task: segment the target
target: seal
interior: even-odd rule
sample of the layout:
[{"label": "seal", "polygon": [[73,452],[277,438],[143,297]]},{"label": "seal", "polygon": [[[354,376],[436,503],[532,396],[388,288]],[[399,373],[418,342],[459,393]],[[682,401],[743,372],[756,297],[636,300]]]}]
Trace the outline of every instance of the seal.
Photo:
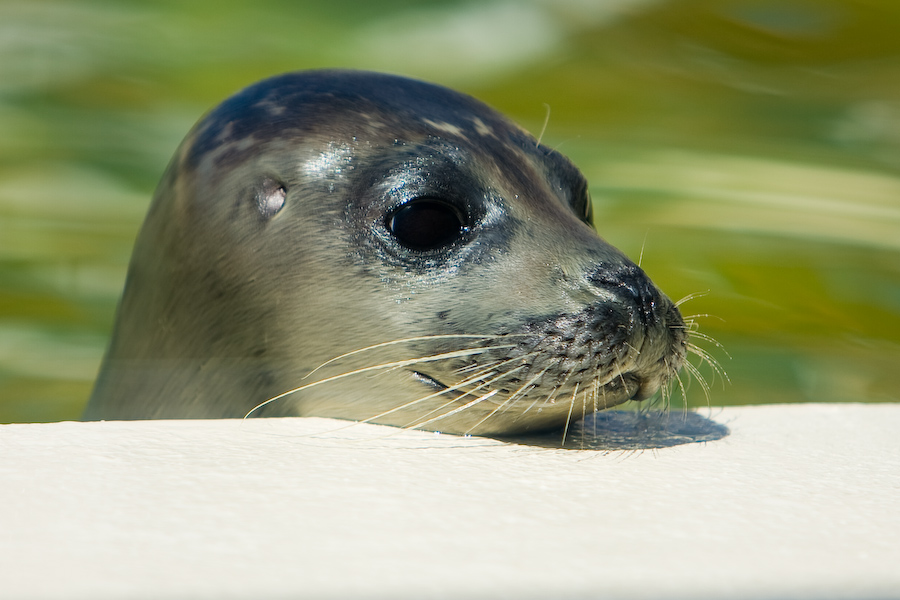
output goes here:
[{"label": "seal", "polygon": [[594,411],[669,389],[689,349],[687,326],[675,305],[655,287],[644,271],[595,233],[587,181],[571,162],[486,105],[466,95],[436,85],[386,74],[332,70],[283,74],[248,87],[209,112],[187,135],[162,178],[135,246],[110,343],[85,414],[85,419],[212,418],[255,416],[323,416],[463,434],[501,435],[561,428]]}]

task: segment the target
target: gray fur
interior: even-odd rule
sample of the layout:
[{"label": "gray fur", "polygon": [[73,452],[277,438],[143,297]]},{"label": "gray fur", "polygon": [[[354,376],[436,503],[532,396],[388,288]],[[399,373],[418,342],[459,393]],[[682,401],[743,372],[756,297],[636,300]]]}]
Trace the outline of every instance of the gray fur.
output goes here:
[{"label": "gray fur", "polygon": [[[178,150],[161,182],[136,244],[112,338],[85,419],[241,417],[258,405],[289,390],[356,369],[370,370],[304,389],[269,403],[252,414],[328,416],[460,433],[501,434],[560,427],[576,415],[650,395],[677,373],[686,354],[687,336],[680,313],[633,262],[597,236],[590,223],[585,179],[565,157],[543,146],[498,113],[470,97],[434,85],[387,75],[348,71],[320,71],[288,74],[258,83],[227,100],[198,123]],[[452,199],[472,220],[458,241],[440,251],[414,252],[392,238],[384,216],[412,197],[441,195]],[[377,370],[374,366],[468,349],[479,353]],[[304,378],[329,359],[370,346],[379,347],[333,362]],[[475,334],[485,338],[441,337],[383,346],[391,340]],[[456,390],[452,388],[481,369],[482,379]]]}]

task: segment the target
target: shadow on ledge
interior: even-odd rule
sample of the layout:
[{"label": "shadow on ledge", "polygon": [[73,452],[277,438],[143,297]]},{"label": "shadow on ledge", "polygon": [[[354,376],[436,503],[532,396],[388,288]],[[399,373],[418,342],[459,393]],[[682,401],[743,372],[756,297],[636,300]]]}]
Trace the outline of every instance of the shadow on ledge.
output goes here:
[{"label": "shadow on ledge", "polygon": [[693,443],[716,441],[726,437],[730,432],[727,427],[695,412],[639,411],[605,410],[595,413],[571,426],[563,444],[562,431],[556,431],[538,435],[504,439],[504,441],[540,447],[580,450],[618,451],[658,449]]}]

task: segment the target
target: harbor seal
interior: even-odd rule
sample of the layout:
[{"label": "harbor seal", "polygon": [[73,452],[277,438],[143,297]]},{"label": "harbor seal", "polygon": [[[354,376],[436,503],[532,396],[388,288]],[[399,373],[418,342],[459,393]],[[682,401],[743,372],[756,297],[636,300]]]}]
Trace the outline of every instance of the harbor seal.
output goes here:
[{"label": "harbor seal", "polygon": [[647,399],[676,376],[688,351],[688,330],[678,310],[638,266],[594,232],[587,182],[570,160],[543,145],[499,113],[467,95],[424,82],[378,73],[333,70],[289,73],[246,87],[207,114],[187,135],[164,174],[135,245],[110,344],[85,413],[85,419],[214,418],[253,416],[323,416],[463,434],[501,435],[561,428],[589,413],[633,399]]}]

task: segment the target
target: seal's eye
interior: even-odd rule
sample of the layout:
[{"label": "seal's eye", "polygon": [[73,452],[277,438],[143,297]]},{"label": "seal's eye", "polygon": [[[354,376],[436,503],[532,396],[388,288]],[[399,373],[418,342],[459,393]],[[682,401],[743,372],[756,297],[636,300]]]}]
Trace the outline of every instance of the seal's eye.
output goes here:
[{"label": "seal's eye", "polygon": [[465,230],[464,218],[455,207],[441,199],[422,197],[407,202],[389,215],[386,222],[387,228],[401,244],[411,249],[421,251],[437,249],[448,245],[455,241]]}]

